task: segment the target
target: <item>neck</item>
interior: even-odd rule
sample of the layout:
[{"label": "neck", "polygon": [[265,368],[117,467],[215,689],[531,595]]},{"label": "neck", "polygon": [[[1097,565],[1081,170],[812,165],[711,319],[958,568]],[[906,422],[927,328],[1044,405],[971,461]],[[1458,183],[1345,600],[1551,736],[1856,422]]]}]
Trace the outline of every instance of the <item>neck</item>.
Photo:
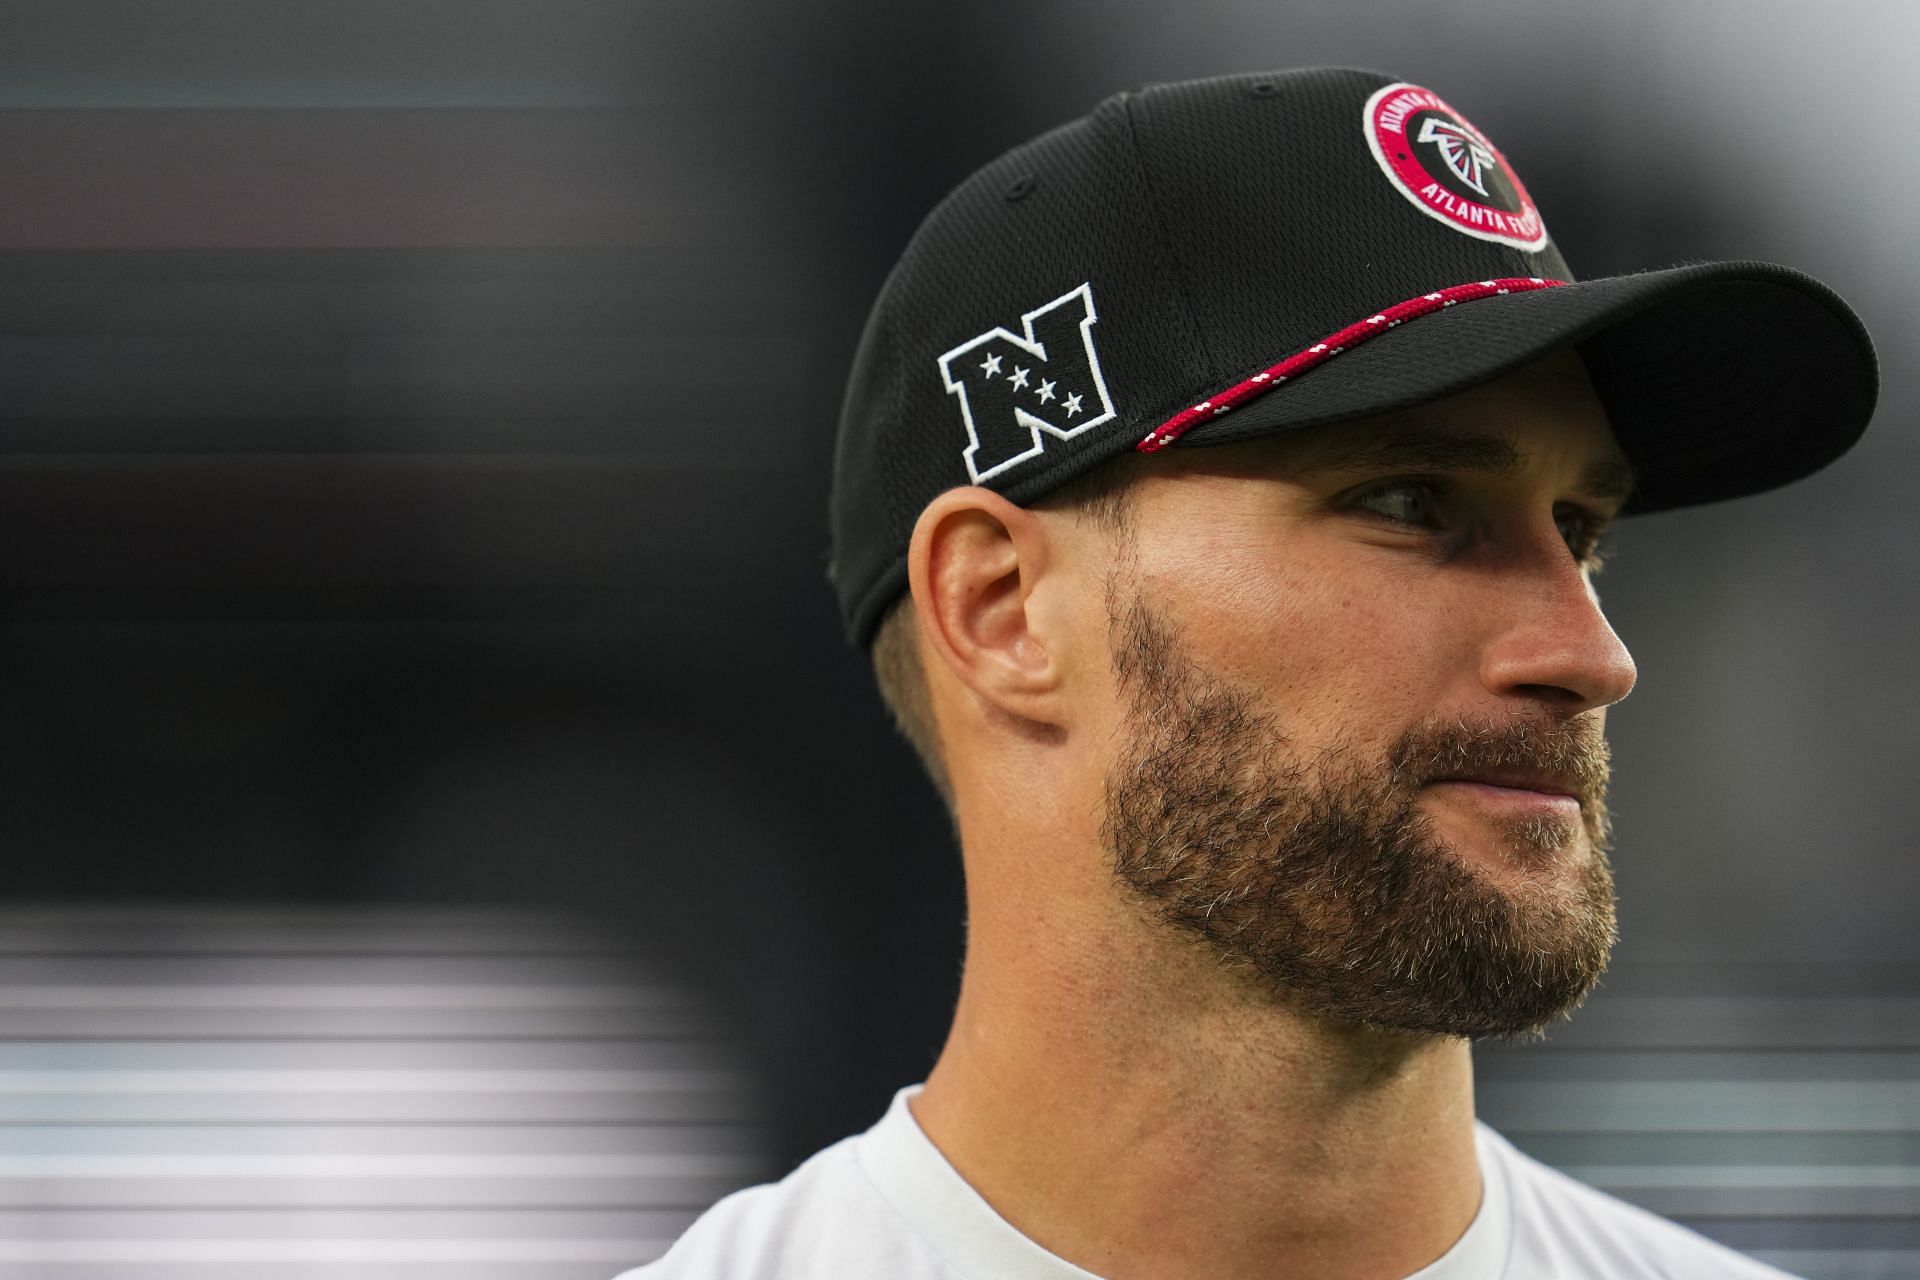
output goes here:
[{"label": "neck", "polygon": [[1199,945],[1117,903],[1103,886],[1079,899],[1053,897],[1041,920],[1033,903],[974,903],[966,973],[950,1039],[912,1110],[920,1124],[965,1179],[1015,1227],[1047,1249],[1108,1280],[1176,1274],[1201,1280],[1296,1274],[1339,1280],[1407,1277],[1445,1252],[1470,1224],[1479,1202],[1469,1053],[1464,1042],[1397,1035],[1327,1021],[1284,1006],[1266,989],[1223,967]]}]

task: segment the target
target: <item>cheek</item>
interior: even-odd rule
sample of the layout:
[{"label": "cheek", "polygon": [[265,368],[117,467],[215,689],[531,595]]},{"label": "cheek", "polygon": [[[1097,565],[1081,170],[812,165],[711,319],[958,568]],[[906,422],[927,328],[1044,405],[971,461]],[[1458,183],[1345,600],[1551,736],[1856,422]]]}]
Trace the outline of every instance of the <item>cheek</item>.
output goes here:
[{"label": "cheek", "polygon": [[1431,713],[1443,691],[1471,669],[1471,657],[1446,619],[1458,613],[1441,595],[1432,576],[1381,563],[1346,546],[1333,554],[1281,556],[1261,548],[1215,546],[1149,581],[1149,599],[1173,602],[1193,658],[1205,669],[1267,694],[1284,722],[1305,733],[1318,728],[1352,734],[1368,723],[1399,727]]}]

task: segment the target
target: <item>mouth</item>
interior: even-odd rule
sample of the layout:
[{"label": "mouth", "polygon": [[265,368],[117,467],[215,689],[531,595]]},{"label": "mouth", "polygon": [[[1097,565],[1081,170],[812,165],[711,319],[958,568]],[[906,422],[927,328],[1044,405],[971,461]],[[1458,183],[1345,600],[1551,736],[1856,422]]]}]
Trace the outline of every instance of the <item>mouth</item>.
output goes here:
[{"label": "mouth", "polygon": [[1577,782],[1567,776],[1545,771],[1501,769],[1465,772],[1457,775],[1431,779],[1428,785],[1457,784],[1580,800],[1581,789]]},{"label": "mouth", "polygon": [[1564,777],[1548,773],[1502,770],[1431,779],[1425,786],[1431,791],[1467,800],[1478,805],[1512,813],[1552,814],[1570,817],[1578,814],[1583,806],[1579,785]]}]

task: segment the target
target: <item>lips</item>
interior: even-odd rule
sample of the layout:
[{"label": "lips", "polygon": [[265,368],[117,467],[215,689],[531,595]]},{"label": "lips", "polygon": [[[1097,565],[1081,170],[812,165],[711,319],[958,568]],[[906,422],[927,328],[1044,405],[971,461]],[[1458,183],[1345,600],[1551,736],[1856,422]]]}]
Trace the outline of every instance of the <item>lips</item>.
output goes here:
[{"label": "lips", "polygon": [[1430,779],[1433,783],[1450,782],[1473,783],[1516,790],[1571,797],[1577,799],[1582,798],[1582,789],[1578,781],[1568,776],[1551,772],[1522,769],[1497,769],[1467,772],[1455,775]]},{"label": "lips", "polygon": [[1608,778],[1608,750],[1596,717],[1544,722],[1526,719],[1497,723],[1441,722],[1409,732],[1395,752],[1395,763],[1411,781],[1439,792],[1477,793],[1479,803],[1510,809],[1542,806],[1563,811],[1570,805],[1590,814],[1603,812]]}]

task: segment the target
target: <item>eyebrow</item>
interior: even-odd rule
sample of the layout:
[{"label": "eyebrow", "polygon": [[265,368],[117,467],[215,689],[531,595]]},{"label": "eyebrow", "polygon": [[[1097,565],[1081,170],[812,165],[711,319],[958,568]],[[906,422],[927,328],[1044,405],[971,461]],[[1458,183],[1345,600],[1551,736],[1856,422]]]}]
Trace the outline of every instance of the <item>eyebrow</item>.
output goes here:
[{"label": "eyebrow", "polygon": [[[1333,434],[1308,446],[1298,462],[1305,470],[1380,471],[1413,468],[1447,471],[1469,471],[1508,477],[1524,468],[1528,458],[1506,438],[1495,434],[1436,430],[1430,426],[1407,426],[1376,435]],[[1622,455],[1595,460],[1584,469],[1575,485],[1575,492],[1591,499],[1624,503],[1635,489],[1632,467]]]}]

